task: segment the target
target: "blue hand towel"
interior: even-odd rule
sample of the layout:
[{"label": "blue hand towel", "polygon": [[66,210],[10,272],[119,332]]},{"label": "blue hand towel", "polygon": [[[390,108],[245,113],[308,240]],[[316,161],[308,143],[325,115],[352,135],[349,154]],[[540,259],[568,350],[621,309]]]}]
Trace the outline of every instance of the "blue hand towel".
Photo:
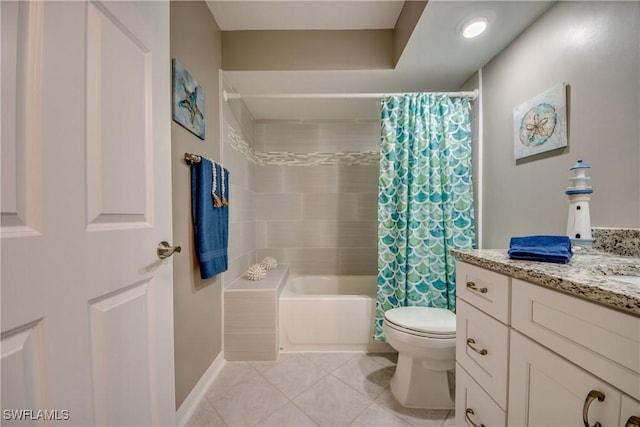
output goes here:
[{"label": "blue hand towel", "polygon": [[[227,200],[229,196],[228,189],[228,171],[220,166],[203,157],[200,162],[193,164],[191,168],[192,192],[192,211],[196,251],[199,262],[201,277],[207,279],[228,270],[228,206],[214,207],[212,191],[213,185],[212,172],[216,167],[216,191],[217,197],[221,196],[223,190]],[[221,189],[222,175],[223,173],[225,188]]]},{"label": "blue hand towel", "polygon": [[559,263],[569,263],[572,256],[571,242],[568,236],[533,235],[535,236],[517,237],[512,237],[510,241],[510,247],[508,253],[510,258],[515,259]]}]

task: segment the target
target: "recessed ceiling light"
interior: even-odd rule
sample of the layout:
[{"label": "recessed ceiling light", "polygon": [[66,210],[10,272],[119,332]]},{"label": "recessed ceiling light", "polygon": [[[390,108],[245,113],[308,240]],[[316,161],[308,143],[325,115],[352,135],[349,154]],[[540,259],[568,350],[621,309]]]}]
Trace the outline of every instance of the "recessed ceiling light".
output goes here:
[{"label": "recessed ceiling light", "polygon": [[463,37],[468,38],[473,38],[478,36],[483,33],[486,29],[488,22],[488,18],[483,16],[470,19],[464,24],[462,28],[462,33]]}]

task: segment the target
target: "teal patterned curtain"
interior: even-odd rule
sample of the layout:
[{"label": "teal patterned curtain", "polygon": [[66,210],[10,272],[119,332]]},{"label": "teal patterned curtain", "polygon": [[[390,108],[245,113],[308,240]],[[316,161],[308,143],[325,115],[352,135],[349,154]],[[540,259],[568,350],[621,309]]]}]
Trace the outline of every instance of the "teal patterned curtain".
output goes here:
[{"label": "teal patterned curtain", "polygon": [[475,232],[473,194],[471,176],[471,136],[468,98],[451,98],[444,94],[407,94],[382,99],[379,191],[378,196],[378,287],[374,336],[376,340],[385,341],[382,330],[384,312],[392,308],[403,306],[419,306],[447,308],[455,312],[455,261],[449,253],[450,249],[475,248]]}]

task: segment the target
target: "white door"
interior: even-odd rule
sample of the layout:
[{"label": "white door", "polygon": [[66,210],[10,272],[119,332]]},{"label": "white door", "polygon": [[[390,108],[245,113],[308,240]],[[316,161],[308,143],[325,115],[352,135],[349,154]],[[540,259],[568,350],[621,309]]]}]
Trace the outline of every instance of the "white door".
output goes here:
[{"label": "white door", "polygon": [[48,419],[59,420],[65,425],[170,425],[175,423],[173,339],[172,259],[159,260],[155,249],[160,241],[171,240],[169,2],[5,2],[1,3],[2,57],[2,216],[1,289],[2,425],[49,425]]}]

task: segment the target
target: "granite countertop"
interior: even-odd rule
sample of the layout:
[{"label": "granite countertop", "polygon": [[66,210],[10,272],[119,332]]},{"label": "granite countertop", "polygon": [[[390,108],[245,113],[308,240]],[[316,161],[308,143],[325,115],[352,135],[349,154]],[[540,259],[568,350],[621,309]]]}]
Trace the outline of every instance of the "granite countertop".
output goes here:
[{"label": "granite countertop", "polygon": [[519,279],[564,292],[635,316],[640,317],[640,286],[611,278],[611,275],[625,275],[640,276],[640,258],[624,256],[593,250],[583,250],[575,252],[569,264],[560,264],[509,259],[506,249],[477,249],[475,250],[451,250],[452,254],[462,261]]}]

